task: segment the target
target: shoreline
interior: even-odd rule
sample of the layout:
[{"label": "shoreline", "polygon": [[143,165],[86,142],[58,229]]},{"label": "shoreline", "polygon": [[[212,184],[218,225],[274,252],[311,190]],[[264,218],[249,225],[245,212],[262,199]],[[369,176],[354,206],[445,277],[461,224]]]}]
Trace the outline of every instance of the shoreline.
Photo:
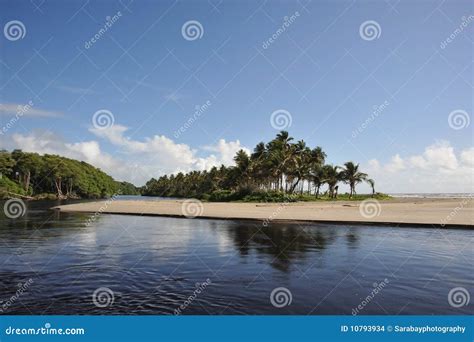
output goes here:
[{"label": "shoreline", "polygon": [[362,201],[335,201],[280,203],[205,202],[199,202],[195,200],[156,200],[152,201],[140,200],[110,200],[61,205],[50,208],[62,212],[153,216],[176,217],[183,218],[193,216],[204,219],[251,220],[263,221],[264,225],[273,222],[294,222],[317,223],[346,224],[359,224],[422,227],[445,228],[474,228],[474,204],[471,198],[448,198],[444,199],[422,198],[395,198],[390,200],[369,202],[362,205]]}]

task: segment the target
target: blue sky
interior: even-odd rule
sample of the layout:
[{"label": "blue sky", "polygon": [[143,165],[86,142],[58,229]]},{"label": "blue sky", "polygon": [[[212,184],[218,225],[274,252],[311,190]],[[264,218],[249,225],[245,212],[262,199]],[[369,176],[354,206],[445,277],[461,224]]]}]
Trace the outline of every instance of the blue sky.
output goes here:
[{"label": "blue sky", "polygon": [[[290,134],[312,146],[321,145],[329,156],[328,162],[340,164],[348,160],[358,161],[375,176],[383,190],[391,192],[472,191],[473,124],[464,121],[471,119],[473,106],[473,4],[469,1],[227,1],[46,1],[1,1],[1,25],[17,19],[24,25],[26,33],[22,39],[8,40],[5,32],[0,38],[1,127],[11,122],[15,106],[32,101],[33,106],[0,137],[1,147],[10,149],[16,147],[43,153],[57,153],[89,161],[115,176],[139,184],[159,173],[210,167],[221,162],[230,163],[232,154],[240,147],[251,148],[260,141],[269,141],[278,131],[270,124],[271,113],[284,109],[291,117]],[[114,125],[106,129],[93,128],[93,114],[104,109],[113,114]],[[193,19],[202,26],[202,37],[193,40],[183,38],[182,26]],[[196,106],[212,103],[183,133],[176,137],[174,133],[192,117]],[[376,22],[376,37],[364,38],[359,29],[367,21]],[[88,49],[85,45],[115,14],[117,19]],[[464,120],[460,129],[454,129],[447,119],[453,111]],[[286,20],[292,21],[282,32],[277,33]],[[374,117],[374,105],[384,108]],[[268,38],[277,37],[268,45]]]}]

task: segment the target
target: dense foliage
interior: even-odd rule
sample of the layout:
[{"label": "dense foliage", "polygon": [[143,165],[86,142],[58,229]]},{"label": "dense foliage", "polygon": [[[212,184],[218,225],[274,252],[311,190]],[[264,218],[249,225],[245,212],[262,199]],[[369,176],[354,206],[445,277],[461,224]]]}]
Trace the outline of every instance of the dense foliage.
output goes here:
[{"label": "dense foliage", "polygon": [[138,193],[137,189],[130,183],[116,181],[110,176],[98,169],[87,163],[55,155],[40,155],[36,153],[28,153],[17,150],[10,152],[2,150],[0,154],[0,196],[4,197],[20,195],[26,196],[45,197],[49,194],[53,194],[58,198],[99,198],[106,197],[116,194],[134,194]]},{"label": "dense foliage", "polygon": [[170,197],[194,197],[214,201],[223,201],[242,200],[270,202],[274,201],[315,199],[320,198],[322,189],[327,188],[322,197],[332,199],[337,198],[338,184],[342,182],[349,185],[350,191],[347,198],[354,198],[357,184],[365,181],[372,187],[372,196],[375,195],[374,180],[368,179],[368,175],[359,170],[359,165],[349,161],[342,167],[325,164],[326,154],[320,147],[309,148],[303,140],[295,142],[286,131],[281,131],[274,139],[267,143],[262,142],[257,144],[250,156],[243,150],[238,151],[234,158],[235,166],[225,167],[214,167],[208,171],[193,171],[186,174],[166,175],[156,179],[152,178],[142,190],[142,195]]}]

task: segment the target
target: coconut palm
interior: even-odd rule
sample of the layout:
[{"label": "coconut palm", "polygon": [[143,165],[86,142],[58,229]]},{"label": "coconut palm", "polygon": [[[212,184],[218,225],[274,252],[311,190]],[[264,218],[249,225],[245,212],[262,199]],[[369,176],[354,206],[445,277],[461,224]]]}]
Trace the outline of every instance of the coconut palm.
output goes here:
[{"label": "coconut palm", "polygon": [[[247,189],[249,194],[255,190],[262,191],[270,191],[275,190],[290,193],[298,192],[302,194],[306,186],[310,195],[313,189],[317,199],[323,185],[327,184],[329,196],[335,199],[339,181],[349,184],[351,191],[351,198],[355,193],[355,186],[365,179],[370,184],[367,175],[359,171],[359,165],[352,162],[345,163],[344,168],[325,164],[327,155],[320,147],[310,148],[304,140],[294,141],[287,131],[280,131],[275,138],[266,143],[262,142],[258,143],[250,155],[239,149],[234,158],[235,166],[222,166],[213,168],[208,171],[195,171],[187,173],[161,177],[147,182],[146,194],[151,195],[164,193],[163,196],[203,196],[222,191],[228,194],[233,192]],[[372,194],[376,193],[374,187],[372,187]]]},{"label": "coconut palm", "polygon": [[374,180],[369,178],[369,179],[366,180],[366,181],[370,186],[372,190],[372,197],[374,197],[375,193],[375,182]]},{"label": "coconut palm", "polygon": [[359,171],[359,164],[354,164],[353,162],[349,161],[344,164],[344,168],[341,175],[344,182],[350,186],[350,194],[349,198],[352,198],[353,194],[357,193],[356,192],[355,190],[356,184],[357,184],[367,179],[367,174]]},{"label": "coconut palm", "polygon": [[325,183],[325,174],[324,169],[322,165],[316,164],[315,166],[314,164],[310,172],[310,178],[311,180],[314,184],[316,193],[315,194],[316,198],[319,198],[319,195],[321,186]]},{"label": "coconut palm", "polygon": [[338,182],[342,180],[342,172],[339,171],[340,167],[338,166],[329,165],[325,165],[323,168],[324,176],[324,182],[328,184],[329,195],[331,199],[335,197],[335,186],[336,188]]}]

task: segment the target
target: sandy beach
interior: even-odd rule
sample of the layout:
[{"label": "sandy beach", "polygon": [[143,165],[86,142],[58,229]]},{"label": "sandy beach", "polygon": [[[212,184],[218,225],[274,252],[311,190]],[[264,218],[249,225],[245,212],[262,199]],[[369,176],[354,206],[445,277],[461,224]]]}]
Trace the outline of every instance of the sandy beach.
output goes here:
[{"label": "sandy beach", "polygon": [[132,200],[112,200],[64,205],[51,208],[65,212],[77,212],[144,215],[182,217],[193,217],[225,219],[249,219],[262,220],[268,223],[272,221],[303,221],[349,223],[378,223],[398,225],[428,225],[452,227],[474,227],[474,204],[471,198],[428,199],[424,198],[397,198],[392,200],[362,202],[356,201],[314,202],[280,203],[222,203],[175,200],[142,201]]}]

